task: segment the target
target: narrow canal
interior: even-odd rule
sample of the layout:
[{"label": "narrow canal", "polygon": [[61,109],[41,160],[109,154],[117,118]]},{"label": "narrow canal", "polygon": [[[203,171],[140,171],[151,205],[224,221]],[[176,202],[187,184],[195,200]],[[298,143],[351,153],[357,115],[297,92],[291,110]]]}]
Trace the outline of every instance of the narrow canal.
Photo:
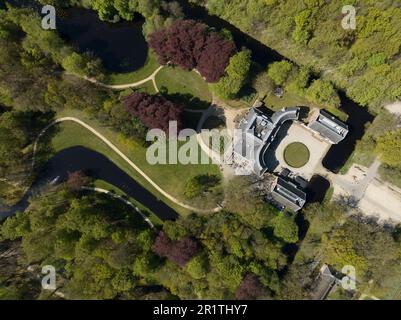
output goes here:
[{"label": "narrow canal", "polygon": [[0,219],[6,217],[13,215],[17,212],[22,212],[29,206],[29,198],[40,191],[46,185],[53,181],[62,182],[66,180],[69,172],[73,172],[81,170],[94,179],[99,179],[107,182],[120,189],[128,195],[136,200],[153,212],[162,220],[174,220],[178,216],[176,212],[133,179],[126,173],[118,167],[104,155],[81,146],[76,146],[61,151],[51,158],[38,175],[38,178],[27,192],[21,201],[11,208],[3,209],[0,215]]}]

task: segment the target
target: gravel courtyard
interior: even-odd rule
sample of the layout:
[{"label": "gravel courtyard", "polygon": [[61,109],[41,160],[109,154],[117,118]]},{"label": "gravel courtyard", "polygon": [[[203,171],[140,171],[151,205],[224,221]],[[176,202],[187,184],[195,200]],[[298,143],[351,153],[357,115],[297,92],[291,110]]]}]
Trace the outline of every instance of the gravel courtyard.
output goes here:
[{"label": "gravel courtyard", "polygon": [[[298,174],[308,180],[316,173],[321,166],[321,161],[331,146],[332,145],[323,140],[317,135],[313,134],[313,132],[301,124],[296,122],[294,122],[289,128],[285,136],[278,146],[275,152],[276,159],[279,163],[277,167],[273,170],[276,172],[280,172],[283,168],[287,168],[296,174]],[[290,167],[284,160],[284,151],[286,147],[295,142],[300,142],[306,146],[309,150],[310,154],[309,160],[303,167],[297,168]]]}]

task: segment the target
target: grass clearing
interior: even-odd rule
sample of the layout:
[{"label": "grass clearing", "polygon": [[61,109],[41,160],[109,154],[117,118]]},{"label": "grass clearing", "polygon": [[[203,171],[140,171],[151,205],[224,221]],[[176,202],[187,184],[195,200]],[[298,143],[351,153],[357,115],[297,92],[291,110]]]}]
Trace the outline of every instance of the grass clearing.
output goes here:
[{"label": "grass clearing", "polygon": [[137,87],[127,88],[119,91],[120,97],[120,99],[129,95],[133,93],[138,91],[140,92],[144,92],[152,95],[157,93],[152,81],[148,81]]},{"label": "grass clearing", "polygon": [[373,148],[368,148],[365,143],[363,148],[359,145],[357,144],[355,149],[351,155],[347,160],[346,162],[340,170],[339,173],[343,175],[347,174],[347,173],[352,166],[354,164],[358,164],[366,167],[370,167],[373,163],[376,157],[376,155]]},{"label": "grass clearing", "polygon": [[194,109],[204,109],[208,108],[212,100],[212,95],[206,82],[199,74],[194,71],[186,71],[177,67],[164,67],[156,76],[156,82],[159,89],[166,97],[174,101],[184,104],[185,108]]},{"label": "grass clearing", "polygon": [[333,107],[325,107],[324,109],[326,110],[333,115],[339,119],[344,122],[346,122],[348,118],[348,115],[344,112],[337,108]]},{"label": "grass clearing", "polygon": [[132,88],[136,91],[145,92],[149,94],[153,95],[157,93],[152,81],[148,81],[137,87]]},{"label": "grass clearing", "polygon": [[[222,99],[216,95],[214,96],[214,100],[217,105],[226,106],[233,109],[245,109],[250,108],[253,104],[254,103],[250,103],[243,100],[238,99],[236,100],[232,100]],[[210,85],[211,88],[213,88],[213,85]]]},{"label": "grass clearing", "polygon": [[299,142],[295,142],[290,144],[285,148],[284,153],[284,159],[286,163],[290,166],[294,168],[299,168],[304,166],[309,160],[310,156],[310,152],[308,148],[303,144]]},{"label": "grass clearing", "polygon": [[119,85],[133,83],[141,80],[150,76],[160,65],[158,61],[157,57],[153,52],[149,51],[147,59],[144,66],[139,70],[128,73],[112,73],[106,76],[105,83],[111,85]]},{"label": "grass clearing", "polygon": [[266,96],[263,101],[270,108],[275,111],[279,110],[285,107],[305,106],[309,106],[310,104],[306,99],[298,95],[292,93],[286,92],[285,92],[283,96],[281,98],[276,96],[272,94]]},{"label": "grass clearing", "polygon": [[[107,138],[125,154],[132,161],[139,167],[156,183],[168,193],[185,203],[191,205],[184,196],[184,181],[193,176],[209,173],[221,176],[218,166],[211,164],[184,165],[180,164],[169,165],[150,165],[146,159],[146,153],[147,149],[132,140],[125,138],[110,128],[102,125],[95,119],[92,118],[84,112],[77,110],[65,110],[58,112],[57,116],[62,117],[69,116],[78,118],[87,123]],[[57,151],[73,146],[80,145],[101,153],[109,158],[114,163],[126,172],[139,183],[167,204],[181,214],[188,214],[189,210],[177,205],[163,196],[152,186],[135,170],[117,154],[98,138],[79,125],[73,122],[64,122],[59,125],[60,129],[52,141],[53,148]],[[209,203],[205,202],[203,207],[208,209],[216,207],[216,203]]]}]

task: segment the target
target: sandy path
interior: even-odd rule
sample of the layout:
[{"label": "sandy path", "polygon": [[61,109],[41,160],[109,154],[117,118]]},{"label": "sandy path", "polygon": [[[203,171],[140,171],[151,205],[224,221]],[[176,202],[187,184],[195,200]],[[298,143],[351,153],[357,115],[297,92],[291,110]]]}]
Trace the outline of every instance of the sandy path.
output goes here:
[{"label": "sandy path", "polygon": [[[41,136],[51,127],[59,123],[66,121],[71,121],[76,123],[87,129],[99,138],[115,152],[125,161],[136,171],[149,183],[159,192],[168,199],[184,208],[195,212],[204,213],[218,212],[222,208],[218,207],[211,209],[202,209],[191,206],[184,203],[168,193],[164,190],[158,185],[136,165],[122,152],[109,140],[96,130],[84,122],[77,118],[73,117],[64,117],[55,120],[43,129],[39,135],[34,145],[34,154],[36,153],[38,142]],[[32,168],[35,164],[35,155],[32,162]]]},{"label": "sandy path", "polygon": [[121,90],[129,88],[137,87],[151,80],[156,91],[157,92],[159,92],[155,79],[157,74],[165,67],[161,66],[155,70],[151,75],[139,81],[127,84],[117,85],[111,85],[105,84],[95,79],[86,77],[86,76],[83,77],[75,74],[67,73],[68,74],[84,79],[90,82],[101,86],[106,88],[118,90]]},{"label": "sandy path", "polygon": [[392,113],[401,115],[401,101],[396,101],[398,102],[395,102],[384,107],[388,110],[388,111]]}]

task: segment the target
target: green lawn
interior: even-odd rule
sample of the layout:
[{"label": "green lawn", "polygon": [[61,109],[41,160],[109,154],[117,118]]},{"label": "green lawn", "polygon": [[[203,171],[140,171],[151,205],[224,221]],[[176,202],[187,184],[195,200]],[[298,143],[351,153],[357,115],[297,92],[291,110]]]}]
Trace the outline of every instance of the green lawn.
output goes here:
[{"label": "green lawn", "polygon": [[328,107],[323,108],[326,110],[336,117],[342,121],[346,122],[348,118],[348,115],[344,112],[337,108],[333,107],[328,108]]},{"label": "green lawn", "polygon": [[252,103],[246,102],[247,101],[236,99],[238,100],[230,100],[222,99],[215,95],[214,99],[218,105],[227,106],[234,109],[246,109],[250,108],[253,104],[253,101]]},{"label": "green lawn", "polygon": [[170,99],[177,102],[184,104],[185,108],[196,109],[204,109],[208,108],[212,100],[212,95],[209,89],[208,85],[200,75],[194,71],[186,71],[177,67],[165,67],[157,74],[156,79],[157,85],[160,91]]},{"label": "green lawn", "polygon": [[310,103],[304,98],[294,94],[287,92],[285,92],[283,96],[281,98],[276,96],[272,94],[265,97],[264,101],[266,105],[267,106],[272,109],[276,111],[281,109],[285,107],[306,106],[310,105]]},{"label": "green lawn", "polygon": [[[137,165],[155,182],[168,193],[185,203],[190,204],[183,195],[184,191],[185,181],[189,178],[196,175],[208,173],[221,176],[218,166],[210,164],[202,165],[183,165],[179,164],[171,165],[150,165],[146,159],[146,148],[129,139],[124,138],[116,132],[102,125],[96,120],[90,117],[84,112],[77,110],[65,110],[58,113],[58,117],[72,116],[78,118],[87,123],[105,136]],[[181,207],[173,203],[167,199],[156,190],[137,172],[132,168],[119,156],[98,138],[76,123],[70,122],[64,122],[59,125],[60,129],[52,140],[53,148],[57,151],[73,146],[80,145],[102,153],[146,188],[181,214],[187,214],[188,210]],[[216,202],[209,203],[205,201],[203,208],[215,208]]]},{"label": "green lawn", "polygon": [[302,167],[308,162],[310,157],[310,153],[307,147],[303,144],[299,142],[295,142],[290,144],[285,148],[284,153],[284,159],[286,163],[290,166],[294,168],[298,168]]},{"label": "green lawn", "polygon": [[160,65],[157,58],[155,54],[150,51],[149,52],[147,59],[144,66],[140,69],[136,71],[128,73],[113,73],[106,76],[106,80],[104,81],[106,84],[115,85],[126,84],[136,82],[148,77],[157,69]]},{"label": "green lawn", "polygon": [[152,81],[148,81],[139,86],[125,89],[119,91],[120,97],[121,98],[125,97],[131,94],[136,91],[143,92],[145,92],[149,94],[156,94],[156,90],[154,86]]},{"label": "green lawn", "polygon": [[133,89],[138,91],[145,92],[152,95],[157,93],[152,81],[146,81],[148,82],[144,83],[138,87],[134,87]]},{"label": "green lawn", "polygon": [[357,144],[355,149],[351,155],[347,160],[346,162],[340,170],[339,173],[345,175],[355,162],[355,164],[358,164],[366,167],[370,167],[373,163],[376,157],[376,153],[375,155],[373,148],[368,148],[366,144],[361,147],[361,146]]}]

